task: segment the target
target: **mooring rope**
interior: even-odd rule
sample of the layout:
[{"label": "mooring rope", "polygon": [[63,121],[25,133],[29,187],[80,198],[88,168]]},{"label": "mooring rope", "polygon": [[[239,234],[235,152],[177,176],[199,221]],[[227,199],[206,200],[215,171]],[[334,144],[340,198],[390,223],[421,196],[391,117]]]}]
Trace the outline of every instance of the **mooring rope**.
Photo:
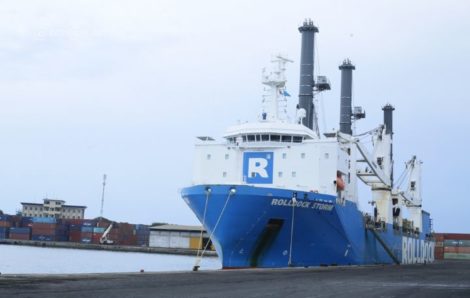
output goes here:
[{"label": "mooring rope", "polygon": [[291,266],[292,264],[292,255],[293,239],[294,227],[295,211],[296,202],[297,202],[295,195],[292,198],[293,205],[292,203],[292,209],[291,226],[290,245],[289,251],[289,255],[288,266]]},{"label": "mooring rope", "polygon": [[[211,233],[209,237],[209,239],[212,239],[212,237],[217,228],[220,221],[229,201],[230,197],[236,193],[236,189],[235,188],[231,188],[227,197],[224,205]],[[203,256],[207,249],[210,243],[210,241],[208,241],[205,246],[201,254],[196,261],[196,262],[193,268],[193,271],[198,271],[200,265],[199,265],[203,257]]]},{"label": "mooring rope", "polygon": [[[201,251],[203,240],[203,236],[205,221],[207,209],[208,204],[208,200],[211,192],[211,188],[207,188],[206,191],[206,197],[204,210],[203,215],[202,226],[201,226],[199,242],[198,248],[197,255],[196,257],[198,258]],[[197,260],[196,261],[197,263]]]}]

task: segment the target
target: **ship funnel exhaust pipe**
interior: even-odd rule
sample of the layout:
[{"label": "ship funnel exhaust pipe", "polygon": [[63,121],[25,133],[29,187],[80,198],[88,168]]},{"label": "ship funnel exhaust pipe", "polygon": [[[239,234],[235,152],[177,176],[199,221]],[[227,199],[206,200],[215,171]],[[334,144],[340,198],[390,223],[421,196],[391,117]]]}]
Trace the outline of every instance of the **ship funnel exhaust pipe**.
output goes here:
[{"label": "ship funnel exhaust pipe", "polygon": [[[393,138],[393,112],[395,109],[392,105],[388,104],[386,104],[382,109],[384,113],[384,119],[385,133],[386,135],[390,135],[390,140],[394,139]],[[393,165],[394,164],[393,159],[393,143],[391,140],[390,145],[390,154],[391,170],[390,177],[391,185],[393,188],[394,184],[393,177],[394,176]]]},{"label": "ship funnel exhaust pipe", "polygon": [[352,75],[352,71],[355,70],[355,67],[348,58],[338,67],[341,71],[341,87],[340,110],[340,132],[345,134],[352,135]]},{"label": "ship funnel exhaust pipe", "polygon": [[393,112],[395,109],[392,105],[388,104],[382,108],[382,109],[384,113],[384,117],[385,133],[391,135],[391,139],[393,136]]},{"label": "ship funnel exhaust pipe", "polygon": [[305,20],[302,26],[298,28],[298,29],[302,36],[301,39],[301,59],[300,64],[299,97],[299,109],[303,109],[306,111],[306,115],[302,120],[302,124],[310,129],[314,129],[314,110],[313,99],[314,77],[314,41],[315,33],[319,32],[317,27],[315,27],[312,20]]}]

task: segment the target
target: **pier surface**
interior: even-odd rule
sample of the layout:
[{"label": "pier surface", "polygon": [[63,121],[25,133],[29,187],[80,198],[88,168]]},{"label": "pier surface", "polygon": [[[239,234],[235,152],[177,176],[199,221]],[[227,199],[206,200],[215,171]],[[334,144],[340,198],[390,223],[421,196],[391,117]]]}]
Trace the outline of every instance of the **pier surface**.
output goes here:
[{"label": "pier surface", "polygon": [[0,275],[0,297],[168,297],[346,297],[470,297],[470,261],[451,261],[447,260],[425,265],[341,267],[236,270],[162,273],[83,274],[77,275]]}]

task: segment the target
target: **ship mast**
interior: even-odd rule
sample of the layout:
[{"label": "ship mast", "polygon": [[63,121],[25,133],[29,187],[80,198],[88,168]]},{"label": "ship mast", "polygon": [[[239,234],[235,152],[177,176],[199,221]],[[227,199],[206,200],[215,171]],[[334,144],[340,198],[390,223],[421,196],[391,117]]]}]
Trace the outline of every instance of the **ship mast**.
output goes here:
[{"label": "ship mast", "polygon": [[263,102],[263,106],[262,121],[277,122],[282,121],[287,117],[286,110],[279,111],[279,105],[281,101],[285,101],[285,97],[290,95],[286,92],[285,87],[287,81],[285,76],[286,64],[289,63],[294,62],[278,54],[271,62],[277,67],[269,73],[264,68],[262,75],[262,83],[270,87],[267,91],[268,93],[264,95]]}]

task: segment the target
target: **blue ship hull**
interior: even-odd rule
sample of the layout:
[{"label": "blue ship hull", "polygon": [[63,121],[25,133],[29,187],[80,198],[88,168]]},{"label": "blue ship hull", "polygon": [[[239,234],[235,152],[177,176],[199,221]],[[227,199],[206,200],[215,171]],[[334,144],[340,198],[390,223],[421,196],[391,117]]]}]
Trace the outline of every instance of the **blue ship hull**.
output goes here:
[{"label": "blue ship hull", "polygon": [[[309,192],[302,192],[283,189],[257,187],[245,185],[198,185],[182,189],[182,197],[204,225],[212,240],[224,268],[308,266],[337,265],[391,264],[399,260],[425,261],[431,258],[433,247],[424,245],[424,233],[414,236],[413,241],[403,241],[403,233],[388,226],[378,231],[367,230],[363,215],[355,204],[349,201],[338,203],[335,196]],[[388,253],[378,238],[388,246]],[[402,256],[404,249],[407,253]]]}]

